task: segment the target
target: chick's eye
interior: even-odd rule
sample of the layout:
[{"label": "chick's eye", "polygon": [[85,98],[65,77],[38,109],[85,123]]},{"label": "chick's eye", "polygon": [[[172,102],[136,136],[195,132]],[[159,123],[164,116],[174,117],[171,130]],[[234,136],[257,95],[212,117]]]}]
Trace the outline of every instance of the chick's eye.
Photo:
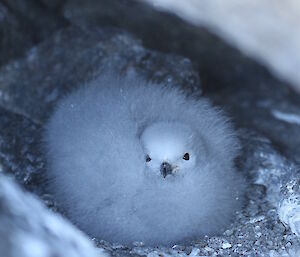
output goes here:
[{"label": "chick's eye", "polygon": [[151,160],[150,156],[148,155],[146,155],[146,162],[150,162]]},{"label": "chick's eye", "polygon": [[189,160],[190,158],[189,153],[185,153],[183,157],[184,160]]}]

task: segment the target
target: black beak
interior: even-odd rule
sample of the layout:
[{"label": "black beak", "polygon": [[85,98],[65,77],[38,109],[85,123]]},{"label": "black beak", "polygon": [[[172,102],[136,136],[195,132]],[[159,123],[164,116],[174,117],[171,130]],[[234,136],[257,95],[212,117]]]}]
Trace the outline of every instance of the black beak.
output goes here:
[{"label": "black beak", "polygon": [[163,162],[160,167],[160,171],[164,178],[167,176],[167,175],[172,174],[172,167],[169,163],[165,162]]}]

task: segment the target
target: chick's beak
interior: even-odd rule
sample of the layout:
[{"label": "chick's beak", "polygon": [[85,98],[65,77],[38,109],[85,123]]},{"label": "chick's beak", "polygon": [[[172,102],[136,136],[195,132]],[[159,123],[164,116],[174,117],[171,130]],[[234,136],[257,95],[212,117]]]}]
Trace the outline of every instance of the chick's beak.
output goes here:
[{"label": "chick's beak", "polygon": [[163,177],[165,178],[167,175],[172,174],[172,167],[169,163],[165,162],[163,162],[160,167],[160,171]]}]

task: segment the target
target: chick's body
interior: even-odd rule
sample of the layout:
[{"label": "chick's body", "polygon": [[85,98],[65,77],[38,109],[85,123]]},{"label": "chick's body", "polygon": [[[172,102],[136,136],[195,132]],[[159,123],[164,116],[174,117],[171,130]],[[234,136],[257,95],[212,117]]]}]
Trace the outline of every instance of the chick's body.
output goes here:
[{"label": "chick's body", "polygon": [[148,244],[169,244],[207,234],[218,234],[233,220],[235,211],[240,207],[243,188],[242,178],[234,169],[233,160],[236,156],[238,144],[231,127],[221,113],[217,111],[204,99],[196,100],[190,99],[177,89],[148,83],[139,78],[115,78],[106,74],[71,94],[59,103],[46,128],[45,139],[49,166],[48,173],[50,188],[60,206],[65,210],[68,217],[83,230],[92,236],[113,242],[129,244],[135,241],[143,241]]}]

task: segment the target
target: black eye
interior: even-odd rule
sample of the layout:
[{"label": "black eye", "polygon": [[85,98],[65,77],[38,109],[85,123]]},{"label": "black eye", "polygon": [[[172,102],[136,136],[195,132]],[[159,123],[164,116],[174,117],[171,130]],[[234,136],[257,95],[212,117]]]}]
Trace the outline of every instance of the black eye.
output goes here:
[{"label": "black eye", "polygon": [[151,160],[152,159],[148,156],[150,155],[146,155],[146,162],[150,162]]},{"label": "black eye", "polygon": [[185,153],[183,157],[184,160],[189,160],[190,158],[189,153]]}]

